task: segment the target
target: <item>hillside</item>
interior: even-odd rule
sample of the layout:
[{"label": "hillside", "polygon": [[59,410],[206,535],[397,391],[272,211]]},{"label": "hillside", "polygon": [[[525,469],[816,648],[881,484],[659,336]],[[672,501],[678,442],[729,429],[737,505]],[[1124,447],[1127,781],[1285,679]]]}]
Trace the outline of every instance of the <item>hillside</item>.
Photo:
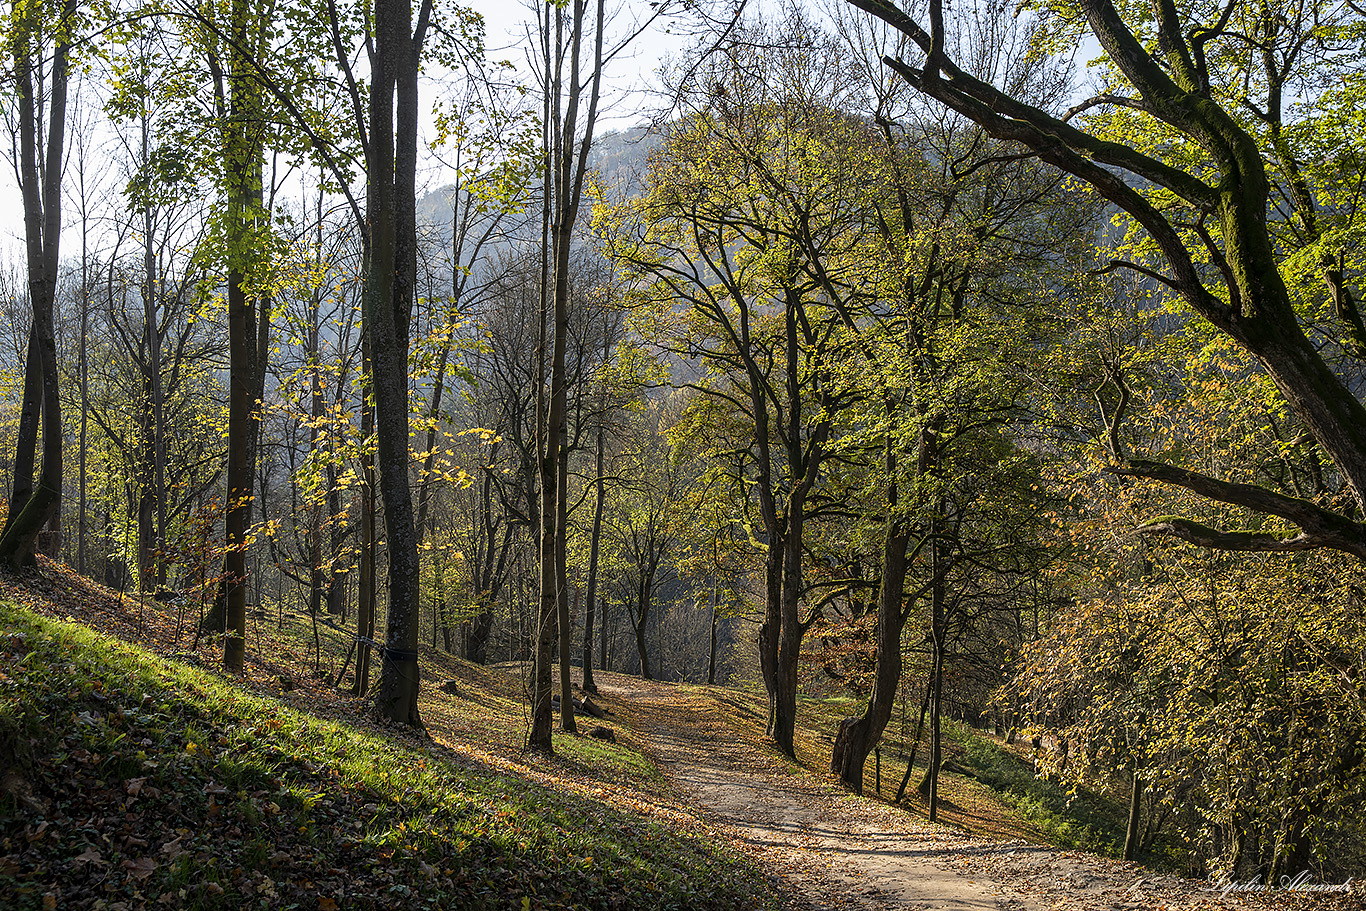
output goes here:
[{"label": "hillside", "polygon": [[431,650],[423,655],[425,736],[371,722],[363,703],[332,687],[331,674],[311,674],[307,646],[285,623],[256,625],[246,677],[230,681],[215,671],[209,645],[190,651],[188,625],[150,602],[142,606],[46,561],[37,575],[0,579],[0,908],[97,908],[574,908],[579,909],[866,908],[1141,909],[1361,907],[1361,893],[1234,893],[1079,851],[1045,846],[1038,814],[988,783],[1003,780],[966,733],[944,785],[949,826],[925,823],[914,797],[901,809],[871,798],[852,797],[819,772],[829,725],[851,706],[837,699],[805,702],[796,765],[776,755],[762,738],[763,702],[750,692],[601,675],[601,701],[616,743],[560,734],[553,760],[522,751],[526,706],[518,667],[480,668]]},{"label": "hillside", "polygon": [[[564,737],[561,760],[518,755],[501,748],[498,734],[448,741],[373,726],[355,703],[334,696],[311,681],[294,681],[281,666],[256,664],[241,684],[195,666],[199,657],[181,652],[174,659],[47,614],[118,610],[99,590],[49,565],[46,580],[29,586],[9,580],[0,610],[0,768],[5,769],[0,807],[0,894],[7,909],[176,907],[427,908],[736,908],[778,904],[776,894],[757,867],[723,846],[700,820],[678,808],[651,761],[629,747]],[[463,676],[463,699],[496,727],[505,726],[503,674]],[[107,619],[125,631],[137,621],[135,609]],[[456,721],[434,711],[433,728]]]}]

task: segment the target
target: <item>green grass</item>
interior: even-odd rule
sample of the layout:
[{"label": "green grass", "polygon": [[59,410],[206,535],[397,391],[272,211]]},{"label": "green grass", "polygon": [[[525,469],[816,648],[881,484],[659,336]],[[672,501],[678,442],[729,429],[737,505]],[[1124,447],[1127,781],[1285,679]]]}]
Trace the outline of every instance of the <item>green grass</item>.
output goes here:
[{"label": "green grass", "polygon": [[[558,758],[579,773],[606,780],[625,781],[640,783],[663,783],[664,777],[659,768],[639,753],[626,747],[584,736],[555,735],[554,746]],[[591,730],[593,723],[588,719],[579,719],[580,732]]]},{"label": "green grass", "polygon": [[[557,791],[476,765],[456,765],[416,738],[323,720],[245,693],[219,677],[147,653],[74,624],[50,621],[0,603],[0,769],[17,768],[0,793],[0,891],[19,909],[94,907],[97,902],[156,903],[188,908],[289,907],[521,908],[749,908],[776,903],[760,873],[711,839],[682,833],[604,802]],[[599,767],[608,763],[626,776],[658,775],[630,750],[581,738],[558,741],[568,763]]]},{"label": "green grass", "polygon": [[1071,793],[1053,780],[1036,776],[1031,765],[990,739],[954,725],[945,730],[961,744],[962,752],[959,761],[974,772],[978,780],[992,788],[1021,818],[1058,847],[1086,850],[1114,857],[1121,857],[1127,819],[1127,807],[1083,788]]}]

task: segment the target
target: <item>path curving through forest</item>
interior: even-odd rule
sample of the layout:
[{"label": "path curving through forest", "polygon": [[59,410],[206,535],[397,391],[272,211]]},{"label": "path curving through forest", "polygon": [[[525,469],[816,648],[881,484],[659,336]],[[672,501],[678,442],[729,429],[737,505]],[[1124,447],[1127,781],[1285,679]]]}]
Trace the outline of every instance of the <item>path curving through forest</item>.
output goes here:
[{"label": "path curving through forest", "polygon": [[780,873],[799,906],[811,909],[905,909],[947,911],[1071,911],[1228,906],[1223,897],[1205,891],[1207,884],[1153,873],[1131,864],[1017,841],[1005,842],[970,836],[955,829],[918,820],[881,802],[859,798],[763,749],[736,737],[725,716],[729,707],[721,692],[606,674],[601,689],[625,715],[691,805],[729,837],[739,849]]},{"label": "path curving through forest", "polygon": [[740,847],[782,870],[792,888],[814,908],[941,909],[963,911],[1034,911],[1043,907],[1025,893],[990,879],[953,868],[950,861],[966,851],[1001,851],[1000,846],[959,835],[945,828],[925,826],[874,801],[858,799],[733,738],[713,703],[672,685],[616,677],[603,690],[621,701],[633,715],[633,726],[643,735],[676,785],[689,795],[703,814],[730,834]]}]

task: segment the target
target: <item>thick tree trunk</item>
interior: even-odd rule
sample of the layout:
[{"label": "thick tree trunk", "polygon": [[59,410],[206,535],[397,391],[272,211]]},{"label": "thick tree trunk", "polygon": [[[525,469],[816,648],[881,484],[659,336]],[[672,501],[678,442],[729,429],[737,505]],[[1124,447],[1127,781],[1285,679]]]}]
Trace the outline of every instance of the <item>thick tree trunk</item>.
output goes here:
[{"label": "thick tree trunk", "polygon": [[465,645],[465,656],[467,660],[483,665],[488,662],[488,646],[493,626],[493,614],[490,603],[480,600],[481,610],[470,620]]},{"label": "thick tree trunk", "polygon": [[[832,771],[839,775],[844,785],[862,795],[864,767],[868,755],[878,743],[893,712],[902,669],[901,636],[906,614],[902,607],[906,569],[906,550],[909,539],[908,529],[903,521],[894,518],[889,521],[883,547],[883,567],[878,606],[874,686],[868,705],[862,716],[845,722],[840,727],[832,759]],[[894,509],[896,496],[894,490],[888,494]]]},{"label": "thick tree trunk", "polygon": [[[60,210],[68,81],[68,52],[73,36],[65,31],[57,41],[51,61],[47,90],[48,120],[45,138],[39,123],[40,101],[33,61],[43,54],[38,37],[43,32],[37,20],[45,11],[37,5],[17,10],[10,37],[14,83],[18,91],[19,149],[19,173],[23,202],[30,301],[32,310],[30,358],[36,356],[41,380],[42,466],[35,488],[24,500],[11,500],[9,518],[0,539],[0,562],[13,567],[34,565],[37,535],[61,507],[63,439],[53,314],[55,301],[61,221]],[[69,28],[76,8],[75,0],[64,0],[63,17]],[[46,138],[41,163],[39,143]],[[26,364],[26,385],[30,367]]]},{"label": "thick tree trunk", "polygon": [[416,233],[415,188],[418,111],[418,71],[431,2],[424,0],[415,31],[410,0],[377,0],[374,7],[375,41],[369,108],[371,136],[367,153],[367,201],[370,231],[364,314],[372,345],[379,483],[384,510],[389,571],[388,614],[381,677],[376,696],[376,710],[382,718],[416,726],[421,724],[417,702],[419,689],[418,640],[420,613],[419,561],[412,498],[409,486],[408,357],[409,327],[416,281]]},{"label": "thick tree trunk", "polygon": [[769,738],[776,739],[778,694],[779,690],[778,673],[779,640],[782,624],[782,591],[784,556],[782,529],[777,520],[766,520],[768,539],[765,555],[765,615],[759,631],[759,647],[761,672],[768,698],[768,717],[766,733]]},{"label": "thick tree trunk", "polygon": [[797,492],[789,498],[783,565],[781,614],[781,627],[775,677],[777,689],[774,707],[774,721],[773,738],[779,749],[790,758],[795,758],[794,740],[798,665],[802,632],[798,611],[802,569],[801,550],[804,525],[804,504]]}]

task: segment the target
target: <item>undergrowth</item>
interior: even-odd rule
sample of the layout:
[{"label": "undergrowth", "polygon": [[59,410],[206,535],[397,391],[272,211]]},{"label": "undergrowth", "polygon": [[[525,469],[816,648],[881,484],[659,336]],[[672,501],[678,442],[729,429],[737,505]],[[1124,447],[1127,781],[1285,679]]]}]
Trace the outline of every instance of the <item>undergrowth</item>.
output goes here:
[{"label": "undergrowth", "polygon": [[964,730],[950,729],[962,748],[960,760],[980,781],[993,789],[1024,820],[1056,846],[1071,849],[1081,849],[1114,857],[1122,856],[1127,809],[1108,799],[1085,790],[1070,792],[1051,779],[1036,776],[1032,766],[993,741]]}]

